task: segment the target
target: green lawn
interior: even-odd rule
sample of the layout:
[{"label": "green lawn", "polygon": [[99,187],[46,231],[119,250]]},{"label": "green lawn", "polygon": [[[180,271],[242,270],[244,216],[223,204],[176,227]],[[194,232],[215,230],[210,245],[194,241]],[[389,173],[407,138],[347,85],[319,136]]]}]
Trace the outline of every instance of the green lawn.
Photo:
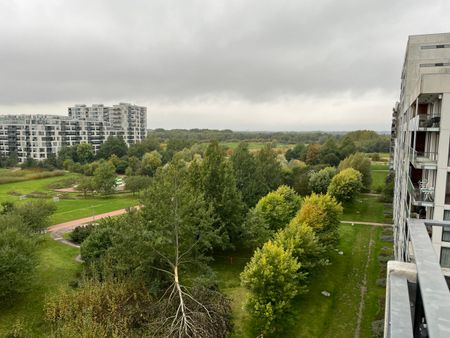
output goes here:
[{"label": "green lawn", "polygon": [[46,297],[54,293],[61,288],[68,288],[68,283],[74,279],[76,273],[81,270],[81,265],[74,260],[79,251],[78,249],[59,243],[53,240],[47,235],[40,245],[38,252],[40,258],[40,262],[37,268],[34,281],[30,291],[17,299],[12,306],[7,307],[3,305],[0,309],[0,337],[4,337],[6,333],[18,320],[32,332],[32,337],[49,337],[49,328],[44,321],[44,315],[43,308]]},{"label": "green lawn", "polygon": [[[357,326],[357,316],[360,307],[362,281],[366,278],[367,291],[364,295],[364,304],[360,326],[360,337],[371,337],[371,321],[382,318],[383,314],[380,301],[384,296],[384,288],[377,286],[375,281],[379,278],[380,268],[377,260],[381,247],[390,245],[379,240],[382,229],[363,225],[341,225],[339,249],[343,251],[343,256],[333,252],[330,266],[323,268],[310,277],[309,288],[309,293],[301,296],[295,301],[293,312],[294,321],[282,337],[354,337]],[[234,326],[234,333],[231,337],[254,337],[256,333],[251,330],[252,324],[244,309],[246,290],[240,286],[239,275],[248,259],[249,255],[245,253],[233,258],[233,263],[228,256],[216,258],[213,268],[219,278],[219,287],[232,301],[232,306]],[[320,293],[325,290],[329,291],[332,296],[326,297]],[[372,239],[373,243],[369,260],[368,261],[369,244]]]},{"label": "green lawn", "polygon": [[[57,210],[51,219],[54,224],[94,215],[128,207],[138,204],[137,198],[129,194],[123,193],[105,197],[98,196],[85,198],[77,193],[71,193],[66,196],[71,199],[60,199],[60,201],[56,202]],[[59,180],[79,176],[78,174],[68,173],[63,176],[12,183],[0,184],[0,202],[7,201],[16,202],[20,200],[20,195],[30,194],[35,192],[47,194],[49,198],[58,194],[48,187],[49,184]],[[32,200],[31,198],[26,200]]]},{"label": "green lawn", "polygon": [[384,203],[379,201],[377,196],[371,196],[362,194],[358,197],[351,203],[344,203],[344,213],[342,219],[348,221],[374,222],[379,223],[389,223],[384,216]]},{"label": "green lawn", "polygon": [[385,186],[385,181],[387,176],[389,172],[388,167],[389,166],[385,163],[376,162],[371,164],[371,169],[372,181],[371,190],[373,191],[377,191],[381,188]]}]

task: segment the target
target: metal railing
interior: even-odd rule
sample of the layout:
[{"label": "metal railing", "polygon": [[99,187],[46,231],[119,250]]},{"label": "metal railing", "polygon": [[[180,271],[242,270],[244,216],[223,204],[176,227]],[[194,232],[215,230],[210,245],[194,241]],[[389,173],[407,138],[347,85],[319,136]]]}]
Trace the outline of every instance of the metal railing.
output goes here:
[{"label": "metal railing", "polygon": [[421,204],[425,202],[430,202],[430,203],[434,202],[435,190],[434,186],[433,186],[425,180],[416,184],[413,183],[409,177],[408,178],[408,190],[412,196],[415,203],[416,204]]},{"label": "metal railing", "polygon": [[412,148],[410,148],[410,157],[411,161],[415,166],[428,165],[436,165],[437,162],[438,152],[422,151],[418,151]]},{"label": "metal railing", "polygon": [[442,222],[430,220],[408,219],[404,226],[407,230],[409,235],[409,241],[395,244],[401,246],[403,251],[407,250],[410,245],[414,253],[414,261],[407,263],[396,261],[389,261],[387,270],[385,322],[384,337],[422,337],[439,338],[450,337],[450,292],[426,227],[450,227],[450,222]]},{"label": "metal railing", "polygon": [[440,127],[440,123],[441,117],[438,115],[433,115],[429,114],[431,115],[419,115],[419,127],[422,128],[438,128]]}]

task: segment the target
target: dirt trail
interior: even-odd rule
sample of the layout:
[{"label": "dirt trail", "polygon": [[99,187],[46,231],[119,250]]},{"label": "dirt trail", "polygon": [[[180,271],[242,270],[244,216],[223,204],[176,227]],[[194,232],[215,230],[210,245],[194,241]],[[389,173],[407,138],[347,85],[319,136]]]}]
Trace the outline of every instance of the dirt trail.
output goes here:
[{"label": "dirt trail", "polygon": [[369,245],[368,256],[364,270],[364,277],[361,283],[361,288],[360,301],[359,310],[357,316],[357,324],[356,326],[354,338],[360,338],[361,324],[363,316],[363,312],[365,303],[365,297],[367,290],[367,275],[373,248],[374,242],[372,239],[373,233],[373,228],[370,234]]}]

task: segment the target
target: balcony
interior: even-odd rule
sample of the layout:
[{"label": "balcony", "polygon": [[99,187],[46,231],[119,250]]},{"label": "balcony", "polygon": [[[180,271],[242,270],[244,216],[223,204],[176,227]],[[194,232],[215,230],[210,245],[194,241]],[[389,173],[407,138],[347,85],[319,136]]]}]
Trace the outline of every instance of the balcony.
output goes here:
[{"label": "balcony", "polygon": [[434,206],[434,199],[435,189],[428,181],[424,180],[418,182],[418,184],[413,184],[410,178],[408,176],[408,190],[411,197],[411,201],[413,205],[418,206],[430,207]]},{"label": "balcony", "polygon": [[419,115],[419,130],[422,131],[439,131],[440,127],[440,120],[442,118],[438,115],[430,115],[426,114],[428,115]]},{"label": "balcony", "polygon": [[426,152],[418,151],[412,148],[410,148],[410,161],[415,168],[418,169],[436,169],[437,167],[437,159],[438,153],[436,152]]}]

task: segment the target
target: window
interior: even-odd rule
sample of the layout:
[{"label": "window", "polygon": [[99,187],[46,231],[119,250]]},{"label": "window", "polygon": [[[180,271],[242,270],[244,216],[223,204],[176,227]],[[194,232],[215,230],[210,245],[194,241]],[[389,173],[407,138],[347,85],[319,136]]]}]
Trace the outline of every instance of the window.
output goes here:
[{"label": "window", "polygon": [[442,227],[442,241],[446,242],[450,242],[450,228],[448,227]]},{"label": "window", "polygon": [[428,63],[420,64],[421,69],[423,67],[445,67],[450,66],[450,63],[446,62],[446,63],[439,62],[441,63]]},{"label": "window", "polygon": [[450,204],[450,174],[448,171],[447,175],[446,190],[445,200],[445,204]]},{"label": "window", "polygon": [[450,268],[450,248],[444,247],[442,247],[441,250],[441,254],[440,263],[442,267]]},{"label": "window", "polygon": [[450,210],[444,210],[444,214],[443,219],[445,221],[450,221]]},{"label": "window", "polygon": [[429,45],[421,46],[421,48],[422,50],[427,49],[437,49],[446,48],[450,48],[450,44],[439,44],[435,45]]}]

